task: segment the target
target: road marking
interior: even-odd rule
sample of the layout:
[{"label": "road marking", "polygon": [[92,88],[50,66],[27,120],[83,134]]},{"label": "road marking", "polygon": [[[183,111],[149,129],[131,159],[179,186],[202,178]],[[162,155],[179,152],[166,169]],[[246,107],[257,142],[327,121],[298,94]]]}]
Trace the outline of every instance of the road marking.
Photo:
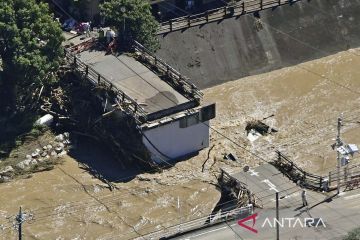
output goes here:
[{"label": "road marking", "polygon": [[354,194],[356,195],[353,195],[349,196],[343,198],[346,200],[353,199],[359,197],[360,197],[360,194]]},{"label": "road marking", "polygon": [[262,181],[260,181],[266,183],[270,188],[269,189],[270,191],[273,190],[276,192],[278,192],[278,189],[277,191],[276,187],[270,180],[266,179]]},{"label": "road marking", "polygon": [[250,176],[257,176],[258,177],[259,176],[259,172],[254,171],[256,170],[250,169],[249,172],[251,173]]}]

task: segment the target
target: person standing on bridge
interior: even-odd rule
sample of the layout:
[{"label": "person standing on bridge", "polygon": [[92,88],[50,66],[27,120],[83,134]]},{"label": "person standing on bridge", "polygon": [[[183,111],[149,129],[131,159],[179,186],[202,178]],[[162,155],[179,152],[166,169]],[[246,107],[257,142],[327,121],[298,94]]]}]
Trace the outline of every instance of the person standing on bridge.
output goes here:
[{"label": "person standing on bridge", "polygon": [[304,189],[303,189],[301,194],[303,205],[303,207],[308,206],[307,198],[306,194],[306,190]]}]

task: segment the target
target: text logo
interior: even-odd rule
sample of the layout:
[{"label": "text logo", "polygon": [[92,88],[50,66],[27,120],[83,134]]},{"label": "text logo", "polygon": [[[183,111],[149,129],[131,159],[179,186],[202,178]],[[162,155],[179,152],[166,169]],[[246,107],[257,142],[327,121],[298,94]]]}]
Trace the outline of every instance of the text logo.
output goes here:
[{"label": "text logo", "polygon": [[[255,233],[259,233],[258,232],[257,230],[253,228],[256,222],[256,218],[258,214],[256,213],[243,219],[238,221],[238,224],[242,227],[251,231]],[[250,221],[248,220],[252,220],[252,227],[249,226],[244,224],[244,222]]]}]

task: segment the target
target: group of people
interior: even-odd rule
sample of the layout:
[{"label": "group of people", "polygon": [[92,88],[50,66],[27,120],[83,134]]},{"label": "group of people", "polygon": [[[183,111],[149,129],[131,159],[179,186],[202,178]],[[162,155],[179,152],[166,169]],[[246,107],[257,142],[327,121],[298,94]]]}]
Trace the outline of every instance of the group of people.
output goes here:
[{"label": "group of people", "polygon": [[[67,19],[62,25],[62,28],[66,31],[75,31],[79,34],[84,34],[86,38],[87,37],[91,37],[91,22],[83,22],[77,23],[75,19],[69,18],[71,19]],[[114,30],[110,28],[100,28],[99,31],[99,38],[105,38],[106,40],[106,44],[107,52],[110,53],[114,53],[115,49],[117,48],[116,35],[116,34]]]},{"label": "group of people", "polygon": [[91,22],[82,22],[78,23],[75,19],[71,18],[68,19],[63,22],[62,27],[65,31],[70,31],[74,30],[79,33],[85,34],[88,37],[90,37],[91,27]]}]

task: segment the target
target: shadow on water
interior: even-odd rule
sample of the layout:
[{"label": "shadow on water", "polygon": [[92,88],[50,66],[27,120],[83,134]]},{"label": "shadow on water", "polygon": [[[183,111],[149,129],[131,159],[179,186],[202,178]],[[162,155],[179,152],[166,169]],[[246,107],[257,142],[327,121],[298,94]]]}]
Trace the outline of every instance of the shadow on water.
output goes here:
[{"label": "shadow on water", "polygon": [[75,159],[81,166],[84,169],[96,177],[104,181],[108,181],[117,183],[120,182],[126,182],[130,181],[135,178],[138,174],[143,173],[145,170],[140,167],[136,165],[130,166],[123,168],[121,162],[120,164],[121,159],[116,159],[110,150],[100,142],[84,137],[77,137],[73,140],[75,148],[69,151],[69,156]]}]

